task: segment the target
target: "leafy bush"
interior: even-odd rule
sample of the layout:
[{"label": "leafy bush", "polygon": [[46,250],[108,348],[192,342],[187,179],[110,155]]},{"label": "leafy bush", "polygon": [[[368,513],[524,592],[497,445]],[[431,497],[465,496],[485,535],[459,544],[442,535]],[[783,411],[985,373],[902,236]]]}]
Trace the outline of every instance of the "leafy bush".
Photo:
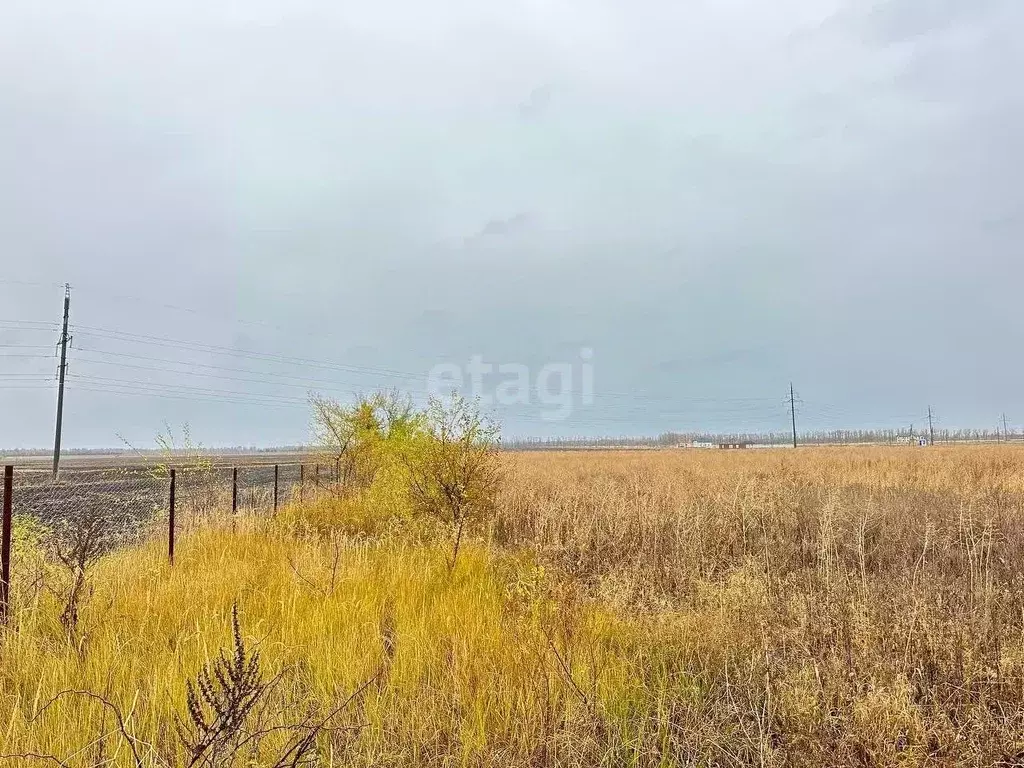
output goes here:
[{"label": "leafy bush", "polygon": [[410,480],[410,494],[417,509],[440,520],[454,530],[454,540],[451,568],[455,567],[464,529],[468,522],[489,516],[493,512],[499,481],[498,454],[498,428],[481,415],[475,404],[454,393],[449,401],[432,400],[425,413],[426,437],[416,455],[406,457]]},{"label": "leafy bush", "polygon": [[336,462],[340,467],[340,484],[349,490],[370,488],[375,483],[380,473],[401,464],[398,457],[423,435],[423,415],[414,409],[411,402],[394,392],[381,392],[360,399],[349,407],[329,398],[313,397],[312,404],[314,413],[313,430],[316,443],[325,460]]},{"label": "leafy bush", "polygon": [[454,537],[451,565],[454,569],[466,524],[486,518],[493,511],[498,485],[498,428],[481,414],[476,404],[455,394],[447,401],[432,399],[422,411],[393,393],[377,393],[348,406],[323,398],[314,398],[314,430],[322,453],[338,461],[342,469],[343,509],[350,518],[360,519],[359,510],[370,508],[376,515],[383,508],[400,518],[417,513],[445,527]]}]

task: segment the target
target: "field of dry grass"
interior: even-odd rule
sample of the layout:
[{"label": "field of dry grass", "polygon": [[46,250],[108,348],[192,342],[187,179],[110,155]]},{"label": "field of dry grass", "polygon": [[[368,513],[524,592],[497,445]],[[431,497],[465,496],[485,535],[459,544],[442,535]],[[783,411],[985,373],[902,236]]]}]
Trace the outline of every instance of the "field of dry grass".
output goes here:
[{"label": "field of dry grass", "polygon": [[12,765],[203,765],[178,730],[191,728],[187,686],[223,647],[234,653],[230,613],[238,605],[244,654],[256,649],[268,693],[242,731],[254,735],[216,758],[219,765],[279,765],[300,724],[325,721],[301,759],[345,766],[1024,765],[1024,450],[1005,447],[919,449],[867,448],[750,452],[591,452],[506,455],[503,488],[494,516],[475,521],[452,572],[448,531],[408,513],[399,494],[372,493],[341,500],[325,497],[285,509],[278,518],[214,519],[183,536],[173,569],[160,542],[110,555],[96,566],[76,629],[67,630],[33,548],[23,543],[15,563],[15,617],[0,638],[0,751]]}]

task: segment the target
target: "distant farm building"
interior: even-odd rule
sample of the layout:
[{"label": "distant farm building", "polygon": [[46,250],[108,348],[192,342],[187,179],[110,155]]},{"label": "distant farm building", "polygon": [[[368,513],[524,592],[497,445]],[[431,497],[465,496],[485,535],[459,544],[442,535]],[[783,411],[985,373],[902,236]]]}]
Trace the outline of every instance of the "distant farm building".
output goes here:
[{"label": "distant farm building", "polygon": [[917,446],[924,447],[928,445],[928,439],[920,436],[912,436],[902,435],[896,437],[896,444],[898,445]]},{"label": "distant farm building", "polygon": [[718,443],[710,441],[694,441],[689,444],[690,448],[709,449],[721,449],[725,450],[746,449],[752,446],[747,442],[734,442]]}]

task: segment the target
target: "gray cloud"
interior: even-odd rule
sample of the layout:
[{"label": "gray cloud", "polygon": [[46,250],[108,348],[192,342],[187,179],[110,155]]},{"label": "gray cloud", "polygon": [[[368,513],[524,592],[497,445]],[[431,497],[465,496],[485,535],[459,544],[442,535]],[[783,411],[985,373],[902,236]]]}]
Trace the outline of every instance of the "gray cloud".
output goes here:
[{"label": "gray cloud", "polygon": [[505,236],[525,231],[531,223],[531,217],[525,211],[504,219],[493,219],[487,222],[481,230],[470,238],[468,242],[477,241],[484,238]]},{"label": "gray cloud", "polygon": [[969,4],[955,0],[875,0],[865,5],[867,9],[864,13],[864,30],[868,39],[888,44],[903,42],[938,34],[968,30],[975,24],[988,21],[1007,5],[1000,0],[978,0]]},{"label": "gray cloud", "polygon": [[521,104],[519,108],[520,114],[525,118],[536,118],[543,114],[548,108],[551,102],[552,94],[552,89],[550,85],[542,85],[532,90],[528,100]]},{"label": "gray cloud", "polygon": [[[419,5],[405,0],[350,6],[310,0],[222,5],[188,2],[14,0],[5,5],[0,31],[0,235],[5,278],[45,283],[37,288],[0,283],[0,320],[53,320],[64,280],[74,284],[74,316],[78,324],[355,366],[299,372],[359,390],[400,381],[390,371],[425,372],[436,360],[466,360],[473,354],[535,366],[564,357],[577,341],[594,347],[599,388],[662,392],[659,410],[619,412],[606,402],[575,424],[553,425],[517,415],[505,419],[512,433],[616,433],[678,427],[687,397],[775,397],[793,377],[807,399],[841,407],[851,423],[880,423],[935,404],[949,423],[984,422],[1003,410],[1024,412],[1016,349],[1024,333],[1016,308],[1024,264],[1020,261],[1023,100],[1014,85],[1024,61],[1017,39],[1024,12],[1017,2],[790,0],[780,3],[583,2]],[[126,397],[82,390],[69,399],[68,444],[111,443],[116,431],[142,442],[168,420],[188,420],[205,443],[297,441],[305,432],[304,412]],[[52,418],[51,391],[0,389],[15,420],[3,440],[45,445]],[[96,349],[283,373],[288,366],[93,338]],[[82,352],[79,373],[249,391],[249,384],[88,363]],[[2,357],[0,373],[52,372],[52,360]],[[52,335],[7,329],[0,343],[53,342]],[[693,415],[709,428],[738,417],[724,408]],[[778,415],[770,410],[745,415],[763,429]],[[301,390],[252,385],[252,391],[302,396]]]}]

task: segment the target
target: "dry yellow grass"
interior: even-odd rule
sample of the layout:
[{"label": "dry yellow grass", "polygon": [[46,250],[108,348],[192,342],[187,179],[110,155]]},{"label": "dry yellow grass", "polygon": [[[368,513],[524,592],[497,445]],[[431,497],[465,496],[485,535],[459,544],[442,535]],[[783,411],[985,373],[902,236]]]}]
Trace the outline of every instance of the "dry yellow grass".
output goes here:
[{"label": "dry yellow grass", "polygon": [[[53,598],[19,569],[15,620],[0,638],[0,752],[23,764],[132,765],[132,754],[108,707],[82,695],[53,696],[71,689],[99,693],[120,709],[145,765],[179,765],[185,759],[172,723],[184,710],[186,681],[230,642],[230,608],[238,603],[246,640],[261,651],[265,672],[283,675],[277,694],[288,711],[339,702],[376,673],[375,680],[318,742],[318,758],[330,765],[639,765],[1020,765],[1024,749],[1024,452],[1011,447],[914,449],[874,448],[755,452],[624,452],[509,455],[504,490],[495,519],[479,524],[449,575],[449,544],[439,530],[406,515],[398,498],[321,499],[286,511],[276,520],[215,521],[184,536],[172,569],[159,542],[110,556],[99,564],[77,633],[67,636]],[[276,743],[270,739],[261,753],[239,756],[239,762],[266,763]]]}]

